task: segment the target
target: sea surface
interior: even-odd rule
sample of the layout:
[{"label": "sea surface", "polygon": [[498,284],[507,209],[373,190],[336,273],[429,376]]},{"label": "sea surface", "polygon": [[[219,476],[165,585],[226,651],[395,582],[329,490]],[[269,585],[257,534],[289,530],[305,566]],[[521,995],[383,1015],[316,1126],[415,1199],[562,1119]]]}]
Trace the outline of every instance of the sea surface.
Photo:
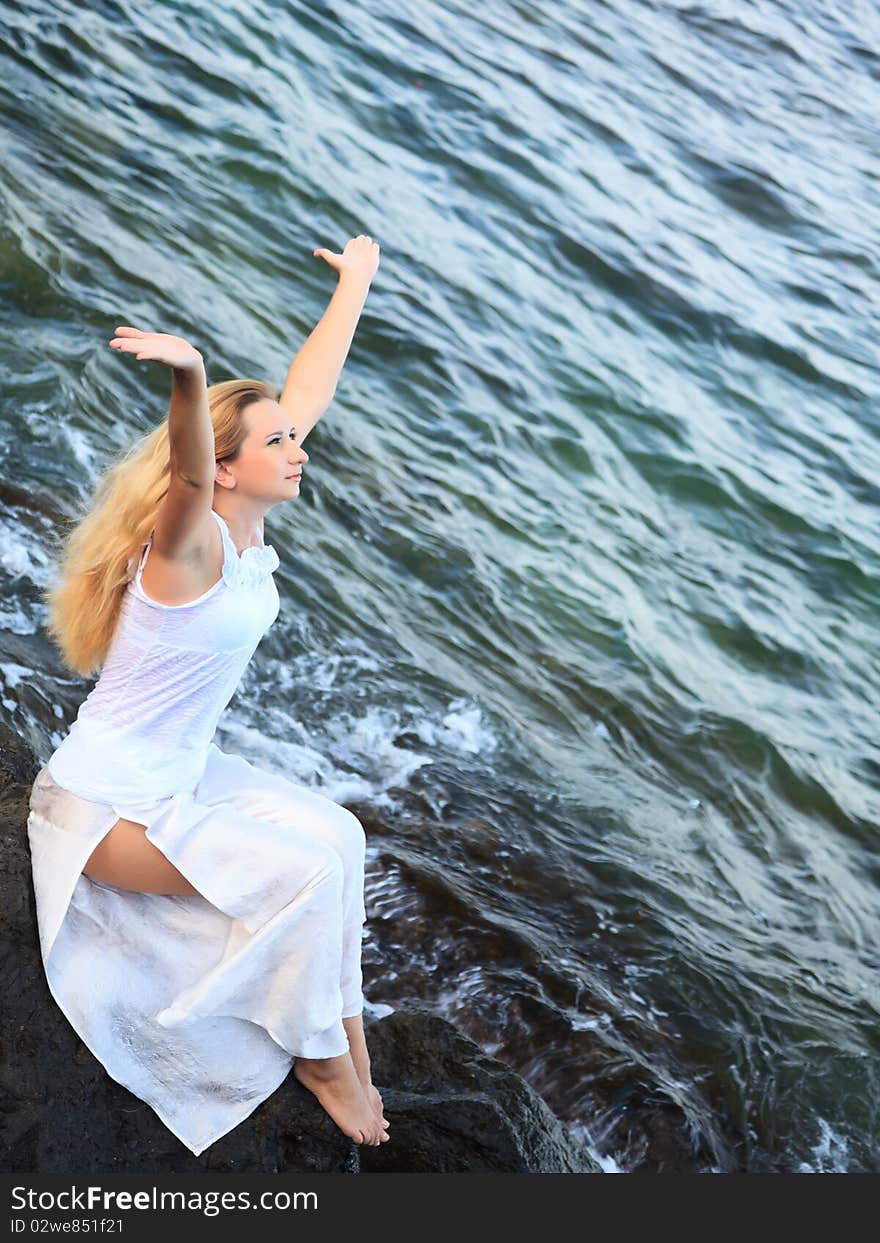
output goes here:
[{"label": "sea surface", "polygon": [[141,4],[0,2],[0,489],[0,712],[46,762],[92,685],[65,668],[43,627],[59,532],[114,458],[167,415],[169,371],[108,349],[118,323],[183,335],[205,354],[209,382],[244,375],[280,384],[335,288],[336,274],[312,252],[365,232],[379,241],[382,257],[333,402],[310,435],[302,493],[267,515],[283,606],[221,722],[217,743],[359,811],[368,833],[364,989],[374,1013],[421,1004],[439,1013],[522,1074],[607,1171],[880,1172],[880,861],[880,638],[880,419],[877,342],[880,337],[880,12],[866,0],[669,0],[303,3],[262,0]]}]

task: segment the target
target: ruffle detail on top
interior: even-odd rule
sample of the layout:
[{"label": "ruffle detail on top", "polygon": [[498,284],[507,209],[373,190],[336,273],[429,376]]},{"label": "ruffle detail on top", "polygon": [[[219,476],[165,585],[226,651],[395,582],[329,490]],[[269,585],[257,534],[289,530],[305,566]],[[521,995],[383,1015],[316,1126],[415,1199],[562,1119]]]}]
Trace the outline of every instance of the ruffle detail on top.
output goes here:
[{"label": "ruffle detail on top", "polygon": [[[225,521],[220,514],[212,510],[218,522],[225,551],[222,572],[223,580],[230,586],[255,587],[280,566],[280,559],[274,547],[267,544],[246,548],[242,554],[238,553]],[[133,581],[137,571],[139,562],[138,554],[134,553],[129,559],[126,567],[125,582]]]},{"label": "ruffle detail on top", "polygon": [[224,559],[222,574],[224,581],[231,586],[255,587],[278,568],[280,561],[276,550],[270,545],[248,548],[239,556],[233,547],[231,556],[227,555]]},{"label": "ruffle detail on top", "polygon": [[227,585],[234,587],[255,587],[279,567],[280,559],[274,547],[266,544],[246,548],[241,554],[238,553],[225,521],[216,510],[212,510],[218,521],[225,549],[222,576]]}]

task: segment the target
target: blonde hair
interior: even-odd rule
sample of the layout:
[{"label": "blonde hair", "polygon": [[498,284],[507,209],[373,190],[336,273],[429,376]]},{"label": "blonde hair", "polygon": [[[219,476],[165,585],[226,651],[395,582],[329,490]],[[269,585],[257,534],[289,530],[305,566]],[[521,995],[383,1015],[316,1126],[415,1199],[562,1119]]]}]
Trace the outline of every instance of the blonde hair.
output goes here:
[{"label": "blonde hair", "polygon": [[[61,539],[57,579],[41,596],[48,607],[47,632],[56,644],[66,665],[84,678],[100,671],[115,631],[126,586],[133,576],[170,482],[170,444],[167,418],[156,428],[144,436],[105,469],[91,498],[84,503]],[[277,401],[277,392],[263,381],[248,379],[226,380],[210,386],[207,392],[215,445],[215,461],[235,461],[247,434],[243,413],[248,406],[267,397]]]}]

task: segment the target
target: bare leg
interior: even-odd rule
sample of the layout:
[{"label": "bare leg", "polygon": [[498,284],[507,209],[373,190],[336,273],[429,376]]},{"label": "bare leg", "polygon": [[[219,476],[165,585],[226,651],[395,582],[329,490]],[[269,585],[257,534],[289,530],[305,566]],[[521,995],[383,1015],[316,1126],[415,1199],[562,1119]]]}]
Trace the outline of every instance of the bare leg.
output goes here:
[{"label": "bare leg", "polygon": [[370,1061],[364,1034],[362,1014],[341,1019],[349,1040],[350,1054],[357,1075],[362,1085],[367,1098],[383,1127],[390,1127],[384,1115],[381,1095],[371,1081]]},{"label": "bare leg", "polygon": [[355,1069],[350,1052],[335,1057],[322,1059],[295,1058],[293,1072],[299,1081],[315,1095],[323,1107],[340,1129],[357,1143],[364,1143],[375,1146],[389,1139],[366,1095]]},{"label": "bare leg", "polygon": [[148,893],[169,894],[197,894],[197,890],[146,836],[145,825],[126,819],[119,819],[96,846],[83,868],[85,875],[97,881],[118,888]]}]

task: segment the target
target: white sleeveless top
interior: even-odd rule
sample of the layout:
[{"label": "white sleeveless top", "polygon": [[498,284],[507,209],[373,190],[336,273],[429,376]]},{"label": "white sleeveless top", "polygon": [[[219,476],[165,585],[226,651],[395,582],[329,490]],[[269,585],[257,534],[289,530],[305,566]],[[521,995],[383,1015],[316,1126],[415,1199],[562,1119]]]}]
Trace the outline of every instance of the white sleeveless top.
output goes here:
[{"label": "white sleeveless top", "polygon": [[261,638],[276,619],[281,605],[273,576],[280,562],[276,550],[263,542],[238,554],[225,520],[212,509],[222,534],[224,557],[221,578],[203,595],[183,605],[164,605],[145,595],[140,579],[154,539],[152,531],[139,565],[123,596],[119,620],[97,683],[82,704],[67,736],[47,762],[55,782],[83,798],[111,804],[133,804],[172,795],[194,787],[202,776],[216,726]]}]

